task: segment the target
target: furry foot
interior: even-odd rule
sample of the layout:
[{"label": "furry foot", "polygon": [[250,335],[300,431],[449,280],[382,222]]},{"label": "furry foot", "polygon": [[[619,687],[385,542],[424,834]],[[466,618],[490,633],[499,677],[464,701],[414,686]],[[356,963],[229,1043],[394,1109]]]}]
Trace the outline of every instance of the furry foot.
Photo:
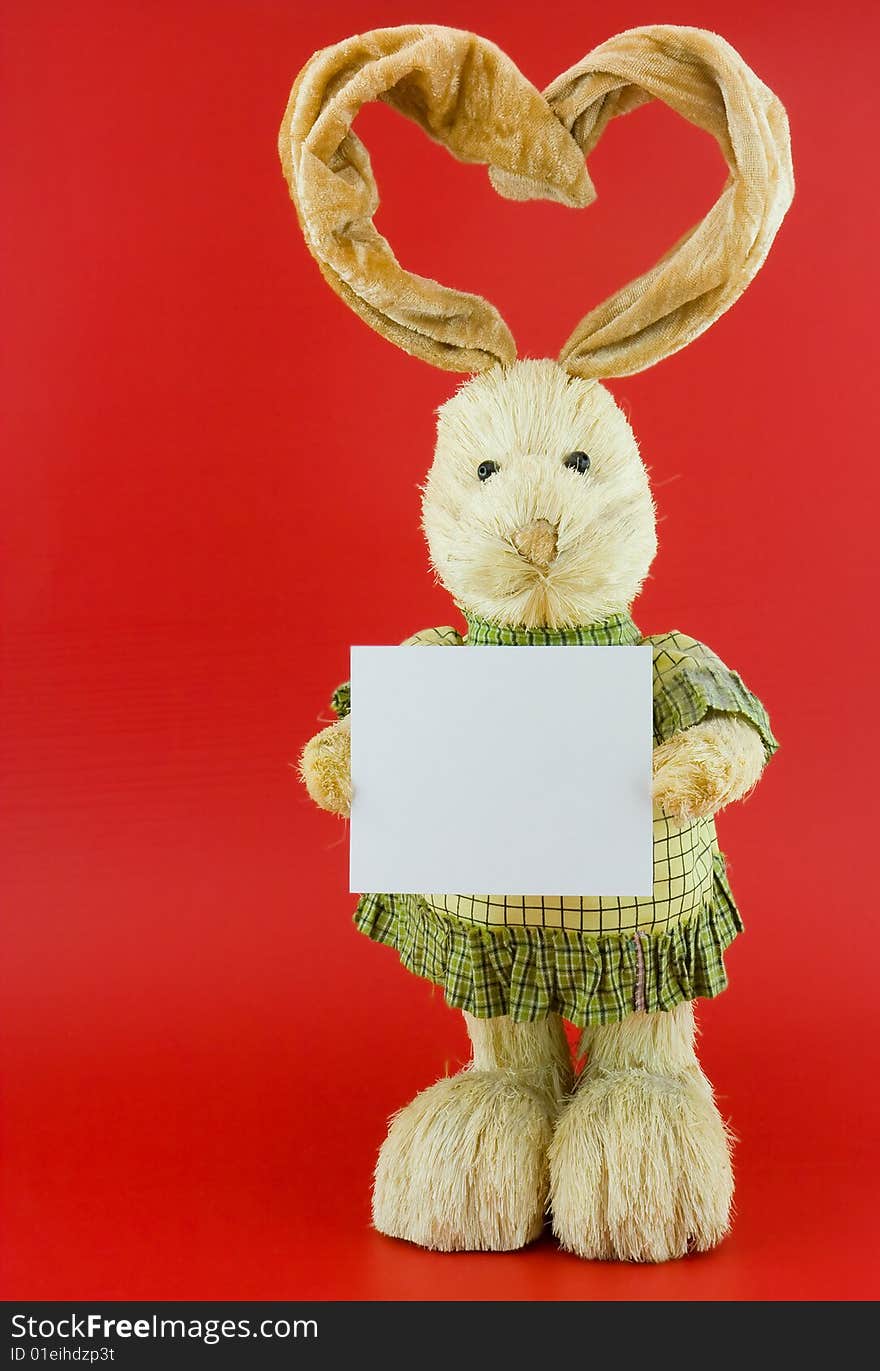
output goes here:
[{"label": "furry foot", "polygon": [[557,1108],[549,1092],[530,1084],[527,1073],[467,1069],[426,1089],[394,1117],[376,1166],[373,1200],[373,1220],[378,1231],[437,1251],[515,1250],[537,1238],[542,1231],[549,1184],[547,1157]]},{"label": "furry foot", "polygon": [[612,1070],[588,1066],[558,1125],[550,1151],[553,1228],[563,1247],[585,1258],[658,1262],[680,1257],[692,1250],[707,1250],[719,1243],[728,1230],[733,1188],[728,1135],[712,1096],[710,1085],[696,1065],[671,1075],[659,1075],[640,1068]]}]

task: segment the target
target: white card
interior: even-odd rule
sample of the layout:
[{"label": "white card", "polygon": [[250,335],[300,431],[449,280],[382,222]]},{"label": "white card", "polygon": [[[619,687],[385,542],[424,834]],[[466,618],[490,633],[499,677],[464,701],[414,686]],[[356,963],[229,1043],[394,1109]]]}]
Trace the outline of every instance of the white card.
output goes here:
[{"label": "white card", "polygon": [[351,647],[351,763],[353,790],[350,831],[350,888],[355,892],[589,896],[646,896],[652,893],[652,651],[650,646],[592,646]]}]

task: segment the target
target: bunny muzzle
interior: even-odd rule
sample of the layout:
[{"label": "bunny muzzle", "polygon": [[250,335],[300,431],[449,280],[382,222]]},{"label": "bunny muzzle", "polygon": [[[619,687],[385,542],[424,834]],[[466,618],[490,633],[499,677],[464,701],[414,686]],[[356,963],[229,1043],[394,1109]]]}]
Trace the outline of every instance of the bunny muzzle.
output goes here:
[{"label": "bunny muzzle", "polygon": [[521,558],[539,571],[547,571],[555,561],[558,553],[558,526],[541,517],[517,529],[513,534],[511,540]]}]

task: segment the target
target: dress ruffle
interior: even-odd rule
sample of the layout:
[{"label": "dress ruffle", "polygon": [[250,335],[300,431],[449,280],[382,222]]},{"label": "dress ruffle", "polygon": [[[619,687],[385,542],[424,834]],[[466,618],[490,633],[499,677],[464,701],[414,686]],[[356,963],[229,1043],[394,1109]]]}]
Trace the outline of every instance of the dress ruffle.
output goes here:
[{"label": "dress ruffle", "polygon": [[716,853],[712,900],[690,920],[662,933],[639,932],[597,936],[542,928],[480,927],[434,911],[417,895],[363,895],[357,906],[355,922],[360,931],[373,940],[394,948],[409,971],[442,987],[448,1004],[482,1019],[508,1015],[516,1021],[534,1021],[554,1012],[580,1027],[619,1021],[638,1008],[651,1012],[668,1010],[689,999],[714,997],[727,987],[723,953],[743,927],[727,881],[723,857]]}]

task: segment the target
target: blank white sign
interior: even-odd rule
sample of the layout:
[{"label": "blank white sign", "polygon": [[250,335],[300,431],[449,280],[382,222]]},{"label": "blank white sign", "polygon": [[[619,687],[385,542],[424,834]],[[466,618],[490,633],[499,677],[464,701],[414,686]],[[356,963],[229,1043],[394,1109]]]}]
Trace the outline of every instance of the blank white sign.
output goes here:
[{"label": "blank white sign", "polygon": [[356,892],[590,896],[644,896],[652,893],[652,652],[650,646],[504,647],[387,646],[351,648],[351,764],[353,791],[350,832],[350,886]]}]

